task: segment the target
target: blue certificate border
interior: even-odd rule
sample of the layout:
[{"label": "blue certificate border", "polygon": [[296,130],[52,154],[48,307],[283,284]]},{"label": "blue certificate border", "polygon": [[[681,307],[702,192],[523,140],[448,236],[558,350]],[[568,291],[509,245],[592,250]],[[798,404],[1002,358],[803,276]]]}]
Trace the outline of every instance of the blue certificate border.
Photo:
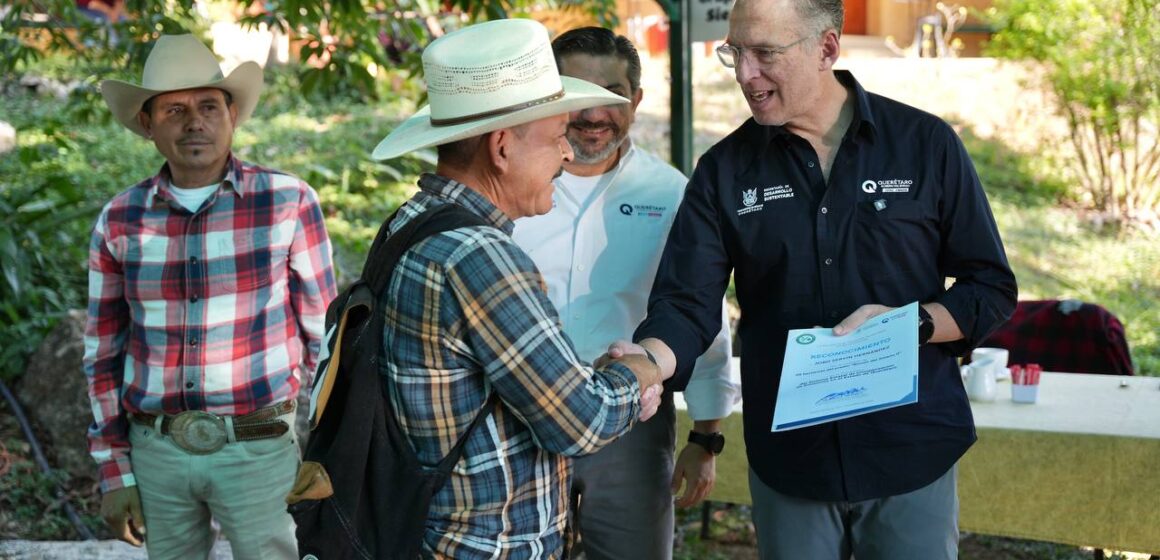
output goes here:
[{"label": "blue certificate border", "polygon": [[912,391],[896,401],[843,412],[774,425],[773,431],[778,431],[790,429],[807,425],[819,424],[824,422],[836,420],[904,405],[916,403],[917,401],[918,372],[913,375]]}]

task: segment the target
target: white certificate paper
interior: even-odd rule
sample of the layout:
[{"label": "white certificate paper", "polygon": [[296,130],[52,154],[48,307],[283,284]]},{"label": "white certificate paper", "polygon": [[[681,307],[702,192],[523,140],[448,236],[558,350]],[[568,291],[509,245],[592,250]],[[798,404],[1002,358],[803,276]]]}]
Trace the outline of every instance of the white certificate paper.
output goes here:
[{"label": "white certificate paper", "polygon": [[846,418],[917,402],[918,370],[918,303],[914,302],[869,319],[855,331],[840,337],[833,335],[830,328],[798,329],[789,331],[771,432],[779,432]]}]

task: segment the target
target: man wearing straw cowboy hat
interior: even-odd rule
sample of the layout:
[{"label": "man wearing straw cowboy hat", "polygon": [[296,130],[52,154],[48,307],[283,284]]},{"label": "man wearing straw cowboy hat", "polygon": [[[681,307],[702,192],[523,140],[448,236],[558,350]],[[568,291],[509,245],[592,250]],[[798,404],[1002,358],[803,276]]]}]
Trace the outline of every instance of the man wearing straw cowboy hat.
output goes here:
[{"label": "man wearing straw cowboy hat", "polygon": [[315,190],[295,177],[237,160],[231,150],[234,128],[252,114],[262,87],[262,68],[248,61],[225,76],[213,54],[193,35],[161,36],[147,59],[141,85],[106,79],[100,89],[113,115],[131,131],[151,141],[166,161],[158,173],[115,196],[100,213],[92,235],[85,362],[94,419],[89,431],[91,453],[99,466],[103,516],[117,537],[139,547],[144,540],[151,558],[207,558],[216,539],[215,519],[230,540],[235,558],[296,558],[293,524],[282,502],[296,474],[298,451],[293,432],[294,402],[301,383],[299,369],[312,370],[319,350],[326,305],[335,295],[330,246]]},{"label": "man wearing straw cowboy hat", "polygon": [[566,336],[533,262],[511,239],[514,219],[546,213],[552,206],[552,181],[574,154],[565,137],[569,111],[628,101],[588,82],[559,76],[545,27],[531,20],[501,20],[467,27],[434,41],[422,55],[430,104],[389,134],[374,150],[375,159],[393,158],[413,150],[437,146],[437,171],[419,178],[420,191],[404,205],[389,226],[393,232],[431,207],[455,203],[489,223],[434,235],[403,253],[385,297],[396,304],[387,311],[384,334],[386,385],[411,443],[423,464],[434,465],[458,439],[493,393],[500,396],[488,419],[468,436],[464,453],[445,486],[432,498],[423,547],[425,556],[457,558],[557,558],[563,555],[570,469],[568,458],[594,452],[654,413],[661,399],[656,365],[641,353],[595,368],[582,361]]},{"label": "man wearing straw cowboy hat", "polygon": [[[604,353],[610,338],[628,338],[645,315],[649,293],[667,235],[688,180],[679,170],[633,143],[629,133],[644,92],[640,87],[641,61],[634,45],[626,38],[601,27],[579,27],[556,36],[551,43],[562,75],[584,79],[631,99],[633,103],[596,107],[571,113],[567,137],[576,155],[556,180],[553,210],[545,215],[517,220],[514,239],[528,252],[544,276],[550,298],[559,311],[565,330],[583,356]],[[722,451],[725,438],[718,433],[719,419],[729,415],[735,393],[730,377],[730,330],[726,321],[697,364],[683,395],[694,423],[689,442],[675,459],[676,411],[671,391],[666,391],[656,417],[595,454],[574,460],[571,499],[579,546],[588,560],[659,560],[673,557],[674,507],[690,507],[711,492],[715,477],[715,454]],[[683,482],[684,491],[674,499]]]}]

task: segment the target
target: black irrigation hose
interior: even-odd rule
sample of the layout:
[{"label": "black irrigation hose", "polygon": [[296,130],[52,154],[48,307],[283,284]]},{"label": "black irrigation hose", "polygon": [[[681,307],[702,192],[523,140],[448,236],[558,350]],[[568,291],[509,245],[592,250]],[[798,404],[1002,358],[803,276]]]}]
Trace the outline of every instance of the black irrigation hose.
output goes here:
[{"label": "black irrigation hose", "polygon": [[[46,477],[52,480],[52,472],[29,423],[19,403],[4,382],[0,378],[0,390],[18,421],[29,443],[35,460]],[[72,505],[63,489],[54,481],[53,485],[55,496],[63,506],[66,514],[83,540],[96,540],[95,536],[82,520]]]}]

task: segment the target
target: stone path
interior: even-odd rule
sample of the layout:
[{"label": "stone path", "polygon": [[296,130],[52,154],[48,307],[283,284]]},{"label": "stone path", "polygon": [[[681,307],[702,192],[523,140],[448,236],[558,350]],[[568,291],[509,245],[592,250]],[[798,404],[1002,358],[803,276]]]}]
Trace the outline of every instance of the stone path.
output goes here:
[{"label": "stone path", "polygon": [[[148,560],[144,548],[136,548],[119,541],[35,541],[11,540],[9,541],[0,541],[0,559],[13,560]],[[213,560],[232,560],[232,553],[228,541],[220,541],[215,548]]]}]

